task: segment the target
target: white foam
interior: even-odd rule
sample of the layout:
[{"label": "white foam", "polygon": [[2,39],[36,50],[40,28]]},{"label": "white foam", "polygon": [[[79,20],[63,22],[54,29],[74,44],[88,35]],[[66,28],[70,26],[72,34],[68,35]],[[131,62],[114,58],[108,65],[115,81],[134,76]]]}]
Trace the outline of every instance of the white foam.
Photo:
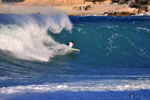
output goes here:
[{"label": "white foam", "polygon": [[22,86],[10,87],[6,87],[0,88],[0,94],[5,94],[22,93],[26,93],[43,92],[47,92],[64,91],[132,91],[144,89],[150,89],[149,83],[150,85],[150,80],[102,80],[100,81],[91,81],[77,82],[73,82],[59,83],[51,84],[35,85]]},{"label": "white foam", "polygon": [[148,32],[149,33],[150,33],[150,29],[145,28],[141,27],[137,27],[136,29],[140,30],[144,30]]},{"label": "white foam", "polygon": [[147,12],[144,14],[140,13],[142,14],[132,15],[135,16],[150,16],[150,13],[148,12]]},{"label": "white foam", "polygon": [[[30,16],[23,18],[20,19],[16,18],[17,22],[19,22],[19,24],[7,25],[1,24],[0,27],[0,50],[7,51],[9,51],[13,56],[21,59],[30,60],[49,61],[51,57],[52,57],[57,54],[62,54],[67,53],[65,51],[60,53],[57,52],[56,47],[60,47],[64,49],[67,49],[67,46],[63,46],[57,42],[53,40],[53,38],[49,35],[47,34],[47,30],[49,30],[54,33],[60,33],[63,29],[70,30],[72,29],[72,25],[70,21],[67,16],[62,14],[63,15],[57,15],[57,19],[56,16],[52,15],[47,16],[47,15],[40,16],[40,20],[37,21]],[[48,47],[44,44],[49,44],[47,45],[53,48],[51,50],[47,48]]]}]

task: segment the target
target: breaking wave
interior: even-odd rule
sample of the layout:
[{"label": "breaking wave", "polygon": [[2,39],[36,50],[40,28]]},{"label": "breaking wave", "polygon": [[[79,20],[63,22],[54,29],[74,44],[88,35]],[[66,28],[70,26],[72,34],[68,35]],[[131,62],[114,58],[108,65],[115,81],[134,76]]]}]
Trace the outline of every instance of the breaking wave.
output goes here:
[{"label": "breaking wave", "polygon": [[10,87],[6,87],[0,88],[0,92],[1,94],[5,94],[22,93],[26,93],[43,92],[48,92],[65,91],[97,91],[134,91],[144,89],[150,89],[150,85],[149,87],[150,81],[148,77],[148,79],[144,78],[143,78],[136,80],[101,80],[93,81],[77,82],[71,82],[57,83],[46,84],[36,85],[19,86]]},{"label": "breaking wave", "polygon": [[[57,54],[66,54],[64,53],[68,52],[68,47],[55,41],[47,32],[48,30],[56,34],[60,33],[63,29],[65,29],[69,31],[72,29],[72,24],[66,15],[62,14],[58,15],[40,15],[40,14],[35,16],[33,15],[18,15],[10,19],[15,22],[12,24],[0,24],[0,50],[12,56],[20,59],[29,60],[49,61],[51,57],[55,56]],[[61,52],[57,50],[61,48]]]}]

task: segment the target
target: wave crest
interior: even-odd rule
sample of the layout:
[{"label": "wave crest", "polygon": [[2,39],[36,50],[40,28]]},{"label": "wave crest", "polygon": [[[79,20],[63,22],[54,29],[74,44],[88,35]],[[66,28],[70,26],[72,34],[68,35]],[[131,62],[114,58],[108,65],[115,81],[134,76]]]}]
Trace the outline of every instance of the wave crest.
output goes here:
[{"label": "wave crest", "polygon": [[[54,33],[60,33],[63,29],[70,30],[72,29],[72,25],[70,21],[67,16],[62,14],[63,15],[43,15],[27,16],[23,15],[20,17],[16,16],[14,20],[16,20],[17,24],[9,24],[11,25],[0,24],[0,50],[10,52],[13,56],[21,59],[30,60],[49,61],[50,58],[57,54],[64,54],[68,51],[64,50],[65,51],[60,53],[56,52],[55,47],[59,47],[65,49],[67,49],[67,46],[61,46],[64,45],[57,42],[49,35],[48,36],[47,30],[49,30]],[[47,48],[49,47],[53,48],[51,49]]]}]

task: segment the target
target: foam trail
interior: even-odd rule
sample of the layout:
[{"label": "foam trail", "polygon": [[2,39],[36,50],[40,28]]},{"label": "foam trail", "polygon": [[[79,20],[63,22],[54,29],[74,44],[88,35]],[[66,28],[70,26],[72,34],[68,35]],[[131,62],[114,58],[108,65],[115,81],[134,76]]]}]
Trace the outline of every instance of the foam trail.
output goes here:
[{"label": "foam trail", "polygon": [[149,83],[150,85],[150,80],[102,80],[100,81],[94,81],[78,82],[73,82],[59,83],[48,84],[36,85],[19,86],[9,87],[4,87],[0,88],[0,94],[7,94],[22,93],[26,93],[43,92],[47,92],[64,91],[95,91],[135,91],[143,89],[150,89]]},{"label": "foam trail", "polygon": [[[70,30],[71,30],[72,26],[71,22],[70,21],[67,16],[62,14],[62,15],[38,15],[37,14],[38,18],[31,16],[23,16],[15,19],[17,23],[17,24],[6,25],[2,24],[0,26],[0,50],[10,52],[13,56],[21,59],[30,60],[49,61],[50,58],[58,54],[64,54],[69,51],[68,50],[67,46],[58,43],[52,39],[52,37],[47,34],[47,30],[49,30],[54,33],[60,33],[63,29]],[[58,47],[64,50],[63,51],[61,53],[56,50]],[[51,48],[52,49],[48,49],[48,48],[46,45],[47,43]]]}]

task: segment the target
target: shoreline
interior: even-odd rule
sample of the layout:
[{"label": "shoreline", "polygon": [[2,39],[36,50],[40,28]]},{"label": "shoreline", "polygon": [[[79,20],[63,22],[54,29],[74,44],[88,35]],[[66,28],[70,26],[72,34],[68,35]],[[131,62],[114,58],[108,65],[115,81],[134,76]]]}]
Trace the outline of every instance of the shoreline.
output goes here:
[{"label": "shoreline", "polygon": [[[51,6],[37,5],[33,6],[29,5],[25,6],[27,5],[21,5],[11,4],[13,5],[7,4],[0,4],[0,14],[35,14],[39,13],[44,14],[59,14],[64,13],[69,16],[90,16],[88,15],[93,16],[113,16],[120,17],[133,15],[137,15],[137,9],[133,8],[130,8],[126,5],[99,5],[99,6],[97,5],[92,8],[94,9],[88,10],[74,10],[70,7],[72,6]],[[112,8],[111,10],[109,9]],[[145,13],[140,13],[143,14]]]},{"label": "shoreline", "polygon": [[[80,17],[85,16],[104,16],[108,17],[106,16],[115,17],[122,17],[135,16],[150,16],[150,13],[146,14],[137,14],[133,15],[119,16],[105,15],[104,15],[101,13],[87,12],[77,12],[73,13],[75,12],[68,13],[70,12],[65,12],[62,14],[66,14],[68,16],[82,16]],[[27,15],[25,14],[13,13],[12,13],[0,13],[0,15]],[[29,15],[32,14],[30,15],[34,14],[38,14],[40,13],[28,13],[27,16],[29,14]],[[42,14],[45,15],[50,15],[48,14]]]}]

